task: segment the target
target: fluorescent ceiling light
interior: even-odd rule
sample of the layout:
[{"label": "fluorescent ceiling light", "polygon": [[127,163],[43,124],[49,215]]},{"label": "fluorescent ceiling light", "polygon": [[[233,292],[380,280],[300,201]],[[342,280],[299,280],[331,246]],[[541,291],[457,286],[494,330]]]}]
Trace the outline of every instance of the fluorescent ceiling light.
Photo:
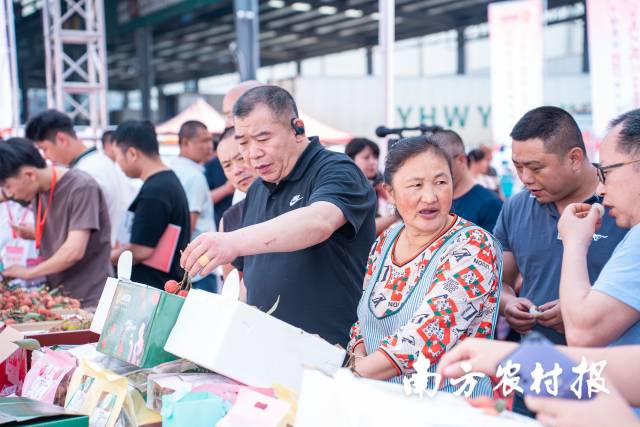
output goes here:
[{"label": "fluorescent ceiling light", "polygon": [[278,8],[282,8],[285,6],[285,2],[282,0],[269,0],[268,5],[273,8],[280,9]]},{"label": "fluorescent ceiling light", "polygon": [[345,16],[351,18],[359,18],[363,16],[363,12],[362,10],[354,9],[347,9],[345,12]]},{"label": "fluorescent ceiling light", "polygon": [[380,14],[379,12],[375,12],[370,15],[371,19],[375,20],[379,20],[380,18]]},{"label": "fluorescent ceiling light", "polygon": [[311,11],[312,7],[309,3],[299,2],[295,2],[297,3],[294,3],[290,6],[292,10],[303,12]]},{"label": "fluorescent ceiling light", "polygon": [[322,6],[318,8],[318,12],[321,14],[326,15],[332,15],[336,14],[337,10],[337,8],[333,6]]}]

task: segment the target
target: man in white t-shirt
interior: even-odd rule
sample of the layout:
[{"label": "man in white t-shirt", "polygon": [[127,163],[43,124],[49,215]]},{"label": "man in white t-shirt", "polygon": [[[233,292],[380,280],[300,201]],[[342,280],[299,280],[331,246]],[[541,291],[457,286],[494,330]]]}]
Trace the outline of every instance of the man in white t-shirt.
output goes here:
[{"label": "man in white t-shirt", "polygon": [[57,164],[81,170],[87,173],[97,181],[104,195],[107,204],[111,228],[111,244],[115,244],[117,234],[126,211],[131,200],[127,200],[130,192],[125,190],[129,185],[124,179],[124,175],[117,169],[117,165],[95,147],[88,147],[77,138],[71,119],[65,114],[55,110],[47,110],[37,115],[28,122],[25,131],[26,137],[34,141],[43,152],[46,158]]}]

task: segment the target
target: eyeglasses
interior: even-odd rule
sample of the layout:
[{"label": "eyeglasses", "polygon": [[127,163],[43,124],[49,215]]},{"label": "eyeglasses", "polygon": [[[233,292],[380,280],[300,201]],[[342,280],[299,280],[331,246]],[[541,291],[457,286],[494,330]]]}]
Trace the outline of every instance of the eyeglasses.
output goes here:
[{"label": "eyeglasses", "polygon": [[602,166],[598,163],[593,163],[593,166],[596,167],[598,176],[600,182],[604,184],[606,180],[606,176],[605,173],[610,170],[615,169],[627,165],[635,163],[640,162],[640,158],[632,161],[617,163],[605,166]]}]

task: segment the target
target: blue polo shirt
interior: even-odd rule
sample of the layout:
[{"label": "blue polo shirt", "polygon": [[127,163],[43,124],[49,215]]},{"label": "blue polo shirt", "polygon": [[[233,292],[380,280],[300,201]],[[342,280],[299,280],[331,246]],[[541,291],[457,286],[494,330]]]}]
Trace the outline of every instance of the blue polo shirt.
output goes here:
[{"label": "blue polo shirt", "polygon": [[[495,227],[494,234],[502,246],[504,251],[512,252],[519,270],[523,277],[523,282],[520,296],[529,299],[537,306],[559,298],[559,288],[563,249],[562,241],[558,239],[557,225],[560,215],[554,203],[541,204],[525,189],[509,199],[504,205]],[[597,233],[600,237],[597,241],[593,241],[587,254],[587,264],[590,282],[594,283],[616,247],[628,230],[617,227],[613,218],[609,216],[607,211],[602,221],[602,226]],[[538,324],[533,328],[556,344],[566,344],[565,336]],[[595,196],[584,202],[591,204],[602,201]]]},{"label": "blue polo shirt", "polygon": [[[325,241],[309,248],[287,253],[270,253],[243,257],[236,260],[233,264],[243,271],[248,303],[264,310],[271,308],[279,297],[279,304],[273,315],[277,318],[311,333],[318,334],[332,344],[339,344],[346,348],[349,338],[350,327],[357,319],[357,306],[362,294],[363,280],[369,251],[375,239],[375,211],[376,197],[372,187],[360,170],[346,155],[326,150],[316,138],[310,138],[311,142],[298,160],[289,176],[276,185],[257,178],[248,191],[244,204],[243,227],[267,221],[288,212],[322,201],[331,203],[341,210],[347,222]],[[301,236],[292,235],[286,237],[293,240]]]},{"label": "blue polo shirt", "polygon": [[503,203],[495,191],[489,190],[478,183],[465,194],[453,200],[451,211],[461,217],[483,228],[489,232],[493,231]]}]

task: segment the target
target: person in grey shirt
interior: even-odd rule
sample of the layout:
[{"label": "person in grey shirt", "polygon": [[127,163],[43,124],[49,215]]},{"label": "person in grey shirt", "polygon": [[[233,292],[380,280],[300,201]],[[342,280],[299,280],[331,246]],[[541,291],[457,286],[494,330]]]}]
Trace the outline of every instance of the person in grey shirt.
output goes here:
[{"label": "person in grey shirt", "polygon": [[[513,128],[512,158],[517,172],[526,189],[514,196],[505,203],[494,230],[495,237],[501,242],[504,252],[503,286],[500,307],[511,328],[523,335],[535,329],[556,344],[566,344],[559,300],[559,289],[563,247],[558,237],[557,223],[564,209],[571,203],[593,203],[602,201],[595,194],[598,183],[597,171],[587,158],[585,146],[578,125],[568,112],[556,107],[540,107],[526,113]],[[590,281],[594,282],[615,248],[627,231],[618,227],[610,216],[605,215],[602,225],[589,249],[587,263]],[[513,290],[519,272],[524,279],[519,294]]]}]

